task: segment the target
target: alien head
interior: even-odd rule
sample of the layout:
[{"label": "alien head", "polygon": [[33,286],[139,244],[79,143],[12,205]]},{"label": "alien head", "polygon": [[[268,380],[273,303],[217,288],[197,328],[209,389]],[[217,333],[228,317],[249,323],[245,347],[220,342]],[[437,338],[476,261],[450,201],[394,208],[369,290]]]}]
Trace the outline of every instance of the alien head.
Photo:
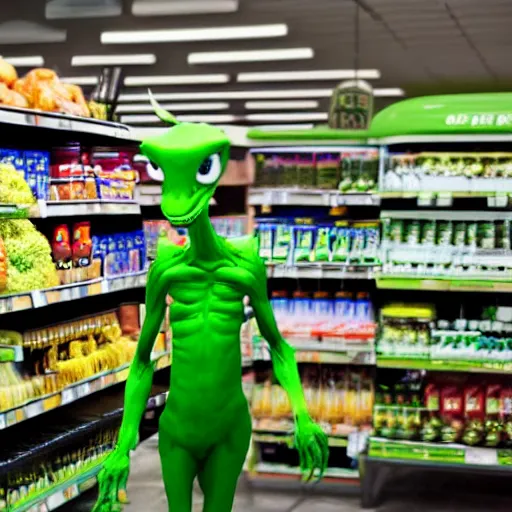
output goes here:
[{"label": "alien head", "polygon": [[164,216],[175,226],[185,226],[191,224],[208,204],[226,167],[229,156],[229,140],[224,132],[218,128],[207,124],[181,123],[159,105],[150,93],[150,99],[154,109],[159,118],[172,126],[166,133],[143,141],[141,145],[141,152],[157,167],[162,169],[164,176],[161,207]]}]

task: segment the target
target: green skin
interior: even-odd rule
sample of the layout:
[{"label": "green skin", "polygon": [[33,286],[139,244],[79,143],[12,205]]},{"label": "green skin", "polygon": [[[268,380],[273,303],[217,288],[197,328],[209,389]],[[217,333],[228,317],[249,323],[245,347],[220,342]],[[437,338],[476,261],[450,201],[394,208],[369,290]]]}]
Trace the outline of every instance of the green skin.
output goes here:
[{"label": "green skin", "polygon": [[149,358],[166,310],[167,294],[173,297],[170,314],[173,337],[173,358],[169,398],[159,423],[159,446],[164,482],[170,510],[174,512],[191,512],[193,481],[197,475],[204,497],[204,512],[230,512],[232,508],[237,482],[245,460],[251,438],[251,421],[248,404],[242,389],[241,370],[240,328],[244,320],[243,297],[249,296],[261,333],[269,343],[275,375],[288,394],[296,422],[296,440],[304,481],[322,477],[327,465],[328,447],[326,435],[308,414],[293,349],[280,335],[267,294],[266,269],[258,254],[255,241],[251,238],[225,240],[215,233],[208,216],[208,205],[228,161],[229,141],[220,129],[206,124],[179,123],[154,103],[156,112],[163,120],[175,125],[163,135],[144,141],[141,151],[164,171],[162,212],[174,226],[188,226],[190,244],[185,248],[167,244],[159,246],[157,258],[150,268],[146,292],[146,316],[126,386],[124,415],[116,449],[107,459],[99,476],[99,498],[92,512],[109,512],[120,509],[127,502],[126,489],[130,463],[130,453],[137,445],[139,427],[151,389],[154,365]]}]

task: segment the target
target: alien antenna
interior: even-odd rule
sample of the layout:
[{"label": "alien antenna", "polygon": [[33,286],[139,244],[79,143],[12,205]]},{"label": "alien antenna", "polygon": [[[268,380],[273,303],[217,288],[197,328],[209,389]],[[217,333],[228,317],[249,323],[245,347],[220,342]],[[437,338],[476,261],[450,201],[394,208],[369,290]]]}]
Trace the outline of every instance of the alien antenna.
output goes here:
[{"label": "alien antenna", "polygon": [[179,124],[179,122],[174,115],[167,111],[162,107],[160,105],[155,98],[150,89],[148,89],[149,99],[155,113],[161,121],[172,126]]}]

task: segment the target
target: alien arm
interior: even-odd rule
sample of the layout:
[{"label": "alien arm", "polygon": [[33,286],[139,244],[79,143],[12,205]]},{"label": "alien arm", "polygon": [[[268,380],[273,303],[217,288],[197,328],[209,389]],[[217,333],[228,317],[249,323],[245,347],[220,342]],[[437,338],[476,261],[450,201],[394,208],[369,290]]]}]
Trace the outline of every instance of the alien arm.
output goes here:
[{"label": "alien arm", "polygon": [[295,350],[283,338],[277,326],[271,305],[267,295],[267,284],[266,267],[257,254],[254,258],[253,273],[256,279],[251,296],[251,302],[261,334],[266,339],[270,346],[271,358],[276,378],[287,393],[297,424],[312,420],[309,415],[295,358]]},{"label": "alien arm", "polygon": [[149,271],[146,289],[146,315],[137,346],[136,353],[131,365],[125,391],[124,410],[123,418],[118,441],[118,449],[127,453],[136,447],[140,422],[145,411],[147,402],[151,389],[155,365],[151,360],[151,354],[154,343],[159,331],[165,314],[167,289],[163,264],[157,260],[152,265]]}]

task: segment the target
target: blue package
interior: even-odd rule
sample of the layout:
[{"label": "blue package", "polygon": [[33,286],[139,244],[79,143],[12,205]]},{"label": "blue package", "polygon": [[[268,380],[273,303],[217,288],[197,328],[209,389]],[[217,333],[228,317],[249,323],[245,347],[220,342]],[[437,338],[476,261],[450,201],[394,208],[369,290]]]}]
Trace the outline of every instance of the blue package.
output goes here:
[{"label": "blue package", "polygon": [[118,273],[124,274],[129,271],[129,265],[126,246],[126,239],[124,234],[119,234],[114,237],[116,238],[117,252],[116,258],[118,263],[117,262]]},{"label": "blue package", "polygon": [[25,151],[24,155],[26,174],[28,177],[29,184],[33,184],[34,188],[32,190],[36,198],[46,200],[49,198],[49,153],[40,151]]},{"label": "blue package", "polygon": [[25,162],[23,152],[17,150],[11,149],[0,149],[0,164],[10,164],[14,166],[16,170],[22,173],[25,179]]},{"label": "blue package", "polygon": [[145,268],[146,260],[145,240],[144,233],[141,229],[133,233],[134,239],[134,246],[138,251],[138,257],[139,259],[138,264],[138,268],[141,270]]},{"label": "blue package", "polygon": [[118,272],[117,247],[116,239],[112,236],[108,236],[106,239],[106,256],[104,262],[104,274],[107,276],[115,276]]},{"label": "blue package", "polygon": [[128,270],[131,274],[131,272],[136,272],[141,270],[138,251],[135,247],[135,238],[134,233],[127,233],[125,239],[126,237],[126,249],[128,261]]}]

